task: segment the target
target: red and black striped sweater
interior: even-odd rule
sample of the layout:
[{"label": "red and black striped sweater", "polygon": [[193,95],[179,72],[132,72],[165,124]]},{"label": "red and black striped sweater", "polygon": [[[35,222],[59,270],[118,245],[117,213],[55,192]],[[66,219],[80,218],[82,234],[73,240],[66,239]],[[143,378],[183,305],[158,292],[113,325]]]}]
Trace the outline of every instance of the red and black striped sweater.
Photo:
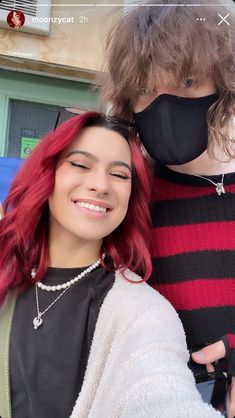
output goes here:
[{"label": "red and black striped sweater", "polygon": [[[225,194],[219,196],[216,192],[215,186],[208,181],[195,176],[177,173],[165,167],[155,167],[153,201],[151,207],[153,225],[152,234],[153,258],[153,274],[149,283],[170,301],[177,311],[182,321],[186,334],[188,349],[195,349],[214,342],[226,335],[230,348],[227,352],[228,370],[235,377],[235,231],[235,173],[227,174],[224,177]],[[221,181],[221,175],[217,176],[205,176],[217,183]]]}]

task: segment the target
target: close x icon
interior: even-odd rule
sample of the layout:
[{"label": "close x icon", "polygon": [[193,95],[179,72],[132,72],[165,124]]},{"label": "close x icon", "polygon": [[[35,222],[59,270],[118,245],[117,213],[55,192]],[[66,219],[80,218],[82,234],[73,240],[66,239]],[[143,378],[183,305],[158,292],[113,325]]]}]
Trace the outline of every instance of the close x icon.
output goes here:
[{"label": "close x icon", "polygon": [[229,13],[224,17],[220,14],[218,12],[218,16],[219,16],[221,20],[219,21],[218,26],[222,24],[223,22],[229,26],[230,26],[230,24],[226,19],[229,17],[230,13]]}]

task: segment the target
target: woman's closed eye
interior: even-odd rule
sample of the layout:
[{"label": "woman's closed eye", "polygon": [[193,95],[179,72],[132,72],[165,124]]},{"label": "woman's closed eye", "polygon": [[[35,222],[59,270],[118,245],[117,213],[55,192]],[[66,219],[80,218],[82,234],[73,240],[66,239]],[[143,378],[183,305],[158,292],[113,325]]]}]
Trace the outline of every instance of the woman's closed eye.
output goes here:
[{"label": "woman's closed eye", "polygon": [[117,171],[111,171],[110,174],[111,175],[118,178],[125,180],[126,180],[130,178],[130,176],[125,173],[124,173]]},{"label": "woman's closed eye", "polygon": [[71,161],[69,161],[69,164],[74,167],[80,168],[86,170],[86,169],[89,170],[89,166],[85,165],[84,163],[80,163]]}]

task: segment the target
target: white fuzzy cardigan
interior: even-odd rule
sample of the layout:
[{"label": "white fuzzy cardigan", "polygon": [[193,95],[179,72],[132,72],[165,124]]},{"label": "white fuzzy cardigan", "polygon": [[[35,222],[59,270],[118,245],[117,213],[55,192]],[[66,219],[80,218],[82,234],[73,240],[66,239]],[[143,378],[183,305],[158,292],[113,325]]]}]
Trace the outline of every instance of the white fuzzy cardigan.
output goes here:
[{"label": "white fuzzy cardigan", "polygon": [[[107,295],[100,310],[95,331],[82,388],[70,418],[195,418],[206,418],[221,417],[221,414],[203,402],[195,386],[193,375],[187,366],[188,356],[183,328],[181,323],[174,309],[167,300],[145,283],[137,284],[131,284],[122,277],[121,273],[117,271],[114,285]],[[141,278],[128,270],[125,275],[132,280],[137,281]]]}]

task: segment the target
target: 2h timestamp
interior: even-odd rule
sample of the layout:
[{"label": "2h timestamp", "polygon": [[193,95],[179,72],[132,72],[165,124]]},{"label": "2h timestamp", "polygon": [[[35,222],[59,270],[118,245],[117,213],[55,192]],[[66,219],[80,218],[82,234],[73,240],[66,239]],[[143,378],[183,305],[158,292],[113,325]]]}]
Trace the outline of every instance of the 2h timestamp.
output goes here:
[{"label": "2h timestamp", "polygon": [[89,19],[88,21],[88,17],[84,16],[79,16],[78,19],[80,24],[88,23]]}]

